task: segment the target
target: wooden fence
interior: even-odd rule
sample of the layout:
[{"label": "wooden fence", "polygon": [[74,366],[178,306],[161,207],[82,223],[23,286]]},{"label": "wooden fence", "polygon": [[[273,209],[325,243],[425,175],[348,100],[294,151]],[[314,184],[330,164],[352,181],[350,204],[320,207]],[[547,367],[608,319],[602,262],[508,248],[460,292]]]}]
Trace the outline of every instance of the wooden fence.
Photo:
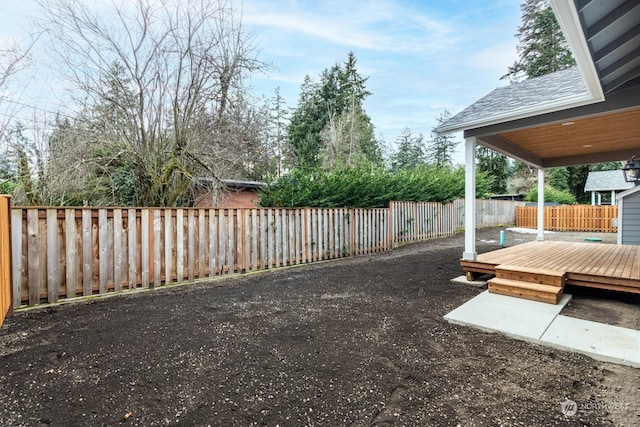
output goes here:
[{"label": "wooden fence", "polygon": [[[14,307],[57,301],[61,299],[202,279],[226,274],[261,270],[389,250],[394,245],[407,242],[451,235],[464,226],[464,200],[459,200],[449,204],[391,202],[389,209],[326,209],[316,208],[294,209],[114,208],[16,208],[11,209],[13,298]],[[493,201],[478,201],[479,227],[515,222],[515,202]]]},{"label": "wooden fence", "polygon": [[15,252],[12,266],[14,277],[14,306],[56,301],[61,297],[67,298],[194,280],[224,274],[259,270],[389,250],[388,209],[178,209],[130,208],[13,208],[12,221],[19,226],[13,228],[12,244]]},{"label": "wooden fence", "polygon": [[[544,229],[552,231],[575,231],[598,232],[616,232],[618,228],[613,226],[612,220],[618,218],[618,206],[569,205],[565,206],[545,206],[544,215]],[[527,228],[537,228],[537,206],[516,207],[516,226]]]},{"label": "wooden fence", "polygon": [[10,233],[11,228],[10,217],[10,196],[0,196],[0,327],[3,324],[5,317],[12,314],[12,292],[11,267],[11,256]]},{"label": "wooden fence", "polygon": [[[464,220],[465,202],[463,198],[447,204],[424,202],[392,202],[390,206],[391,216],[392,244],[405,243],[433,238],[450,236],[464,228]],[[516,207],[524,204],[524,202],[493,200],[476,200],[476,226],[481,227],[497,226],[504,224],[513,224],[515,220]]]}]

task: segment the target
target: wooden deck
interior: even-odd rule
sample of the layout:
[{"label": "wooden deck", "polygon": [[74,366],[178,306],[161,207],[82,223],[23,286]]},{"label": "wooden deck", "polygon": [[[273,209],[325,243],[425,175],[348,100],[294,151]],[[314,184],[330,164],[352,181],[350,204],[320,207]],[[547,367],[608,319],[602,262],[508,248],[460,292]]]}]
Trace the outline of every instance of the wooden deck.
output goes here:
[{"label": "wooden deck", "polygon": [[636,293],[640,293],[640,246],[591,243],[580,243],[549,241],[534,241],[478,255],[476,261],[460,260],[461,265],[469,277],[479,273],[496,275],[496,266],[502,265],[517,266],[523,269],[541,269],[565,272],[565,284]]}]

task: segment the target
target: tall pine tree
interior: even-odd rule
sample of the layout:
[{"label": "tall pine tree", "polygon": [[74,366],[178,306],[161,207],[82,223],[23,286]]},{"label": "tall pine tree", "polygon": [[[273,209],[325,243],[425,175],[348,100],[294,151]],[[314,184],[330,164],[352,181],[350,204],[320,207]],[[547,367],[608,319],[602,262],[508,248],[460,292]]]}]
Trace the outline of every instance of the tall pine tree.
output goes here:
[{"label": "tall pine tree", "polygon": [[507,188],[506,184],[508,175],[508,164],[506,156],[496,152],[488,148],[478,145],[476,149],[477,169],[481,172],[485,172],[491,181],[490,186],[490,192],[494,194],[502,194],[506,192]]},{"label": "tall pine tree", "polygon": [[[434,131],[432,134],[433,137],[427,150],[428,162],[438,167],[448,167],[453,165],[453,158],[457,144],[453,136],[449,134],[444,134],[440,135]],[[451,117],[451,113],[446,109],[437,119],[439,125],[445,122]]]},{"label": "tall pine tree", "polygon": [[374,129],[369,116],[365,112],[363,105],[365,98],[371,94],[366,88],[366,79],[357,72],[355,54],[351,51],[344,65],[336,64],[322,72],[318,83],[313,82],[310,77],[306,76],[301,88],[297,109],[293,111],[288,131],[288,145],[298,167],[305,169],[311,169],[323,166],[330,168],[340,164],[349,164],[361,158],[375,162],[381,159],[380,149],[374,135]]},{"label": "tall pine tree", "polygon": [[397,151],[391,157],[393,169],[410,169],[426,163],[426,157],[424,145],[424,139],[422,134],[414,137],[410,128],[406,126],[401,135],[396,138]]},{"label": "tall pine tree", "polygon": [[320,138],[320,134],[325,125],[326,120],[320,104],[321,99],[318,92],[318,88],[309,75],[306,75],[301,86],[298,102],[298,107],[293,111],[287,131],[288,137],[288,145],[291,156],[294,160],[295,165],[303,169],[312,169],[320,166],[320,151],[321,147]]},{"label": "tall pine tree", "polygon": [[527,0],[521,4],[522,18],[522,23],[518,28],[516,36],[519,41],[517,48],[519,58],[515,62],[501,79],[509,78],[510,82],[515,82],[530,78],[537,77],[574,66],[575,62],[555,15],[547,0]]},{"label": "tall pine tree", "polygon": [[[517,48],[519,57],[502,78],[507,78],[513,82],[540,76],[565,69],[575,65],[575,61],[555,16],[547,0],[527,0],[521,4],[522,18],[522,23],[516,35],[519,41]],[[548,183],[555,188],[562,190],[568,189],[576,198],[579,203],[588,203],[588,196],[584,192],[584,185],[589,172],[595,170],[609,170],[619,168],[620,164],[612,163],[604,165],[580,165],[552,169],[548,175]]]}]

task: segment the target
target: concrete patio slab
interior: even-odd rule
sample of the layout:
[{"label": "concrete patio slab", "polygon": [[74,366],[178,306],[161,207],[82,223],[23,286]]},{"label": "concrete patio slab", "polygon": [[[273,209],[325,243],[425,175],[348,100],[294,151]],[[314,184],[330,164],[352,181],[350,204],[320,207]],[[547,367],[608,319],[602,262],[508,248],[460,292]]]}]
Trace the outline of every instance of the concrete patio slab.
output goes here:
[{"label": "concrete patio slab", "polygon": [[443,317],[450,322],[502,333],[518,338],[588,355],[596,359],[637,367],[640,367],[640,331],[560,315],[561,311],[571,299],[571,295],[565,294],[557,305],[494,294],[485,291]]},{"label": "concrete patio slab", "polygon": [[599,360],[610,361],[640,367],[640,331],[559,315],[551,324],[542,337],[542,341],[561,348],[571,349],[581,353],[589,355]]},{"label": "concrete patio slab", "polygon": [[487,286],[487,281],[485,280],[467,280],[466,275],[462,275],[451,279],[451,282],[456,283],[473,286],[475,287],[482,288],[486,288]]},{"label": "concrete patio slab", "polygon": [[495,294],[485,291],[446,315],[445,319],[454,323],[464,324],[501,332],[519,337],[538,340],[544,333],[552,321],[570,300],[571,296],[567,294],[564,295],[559,304],[555,305]]}]

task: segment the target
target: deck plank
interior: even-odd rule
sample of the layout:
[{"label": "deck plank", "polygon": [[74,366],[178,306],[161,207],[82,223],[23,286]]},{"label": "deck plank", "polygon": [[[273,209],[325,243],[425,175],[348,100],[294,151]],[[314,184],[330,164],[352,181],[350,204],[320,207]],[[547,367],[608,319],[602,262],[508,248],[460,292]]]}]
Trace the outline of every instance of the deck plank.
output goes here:
[{"label": "deck plank", "polygon": [[623,276],[624,267],[631,251],[628,246],[621,246],[619,255],[616,260],[611,263],[610,267],[603,272],[603,275],[607,276],[610,275],[615,275],[620,277],[624,277]]},{"label": "deck plank", "polygon": [[576,268],[591,257],[589,250],[584,250],[585,248],[578,244],[573,244],[575,245],[571,245],[571,252],[568,251],[559,257],[558,263],[565,271],[571,268]]},{"label": "deck plank", "polygon": [[629,245],[599,244],[580,242],[534,241],[481,254],[472,265],[477,268],[483,268],[494,273],[498,265],[520,266],[524,269],[545,269],[567,272],[567,282],[575,285],[618,290],[628,292],[638,292],[640,288],[640,246]]},{"label": "deck plank", "polygon": [[598,260],[598,263],[593,265],[589,271],[589,274],[598,275],[603,276],[605,271],[609,268],[611,264],[615,263],[616,258],[617,258],[620,251],[621,246],[618,245],[614,245],[614,249],[610,250],[604,252],[603,257]]},{"label": "deck plank", "polygon": [[572,271],[578,273],[587,273],[597,261],[609,251],[608,245],[582,244],[583,255],[579,262],[571,262],[572,266]]},{"label": "deck plank", "polygon": [[574,245],[568,246],[558,245],[554,245],[553,250],[550,250],[548,254],[548,261],[544,264],[544,268],[552,269],[555,270],[566,271],[566,259],[573,259],[573,257],[579,255],[580,251],[579,246]]},{"label": "deck plank", "polygon": [[629,248],[629,254],[622,272],[622,277],[625,278],[630,279],[632,270],[633,264],[638,252],[637,247],[633,246],[628,246]]},{"label": "deck plank", "polygon": [[640,251],[637,251],[633,264],[630,275],[630,279],[633,280],[640,280]]}]

